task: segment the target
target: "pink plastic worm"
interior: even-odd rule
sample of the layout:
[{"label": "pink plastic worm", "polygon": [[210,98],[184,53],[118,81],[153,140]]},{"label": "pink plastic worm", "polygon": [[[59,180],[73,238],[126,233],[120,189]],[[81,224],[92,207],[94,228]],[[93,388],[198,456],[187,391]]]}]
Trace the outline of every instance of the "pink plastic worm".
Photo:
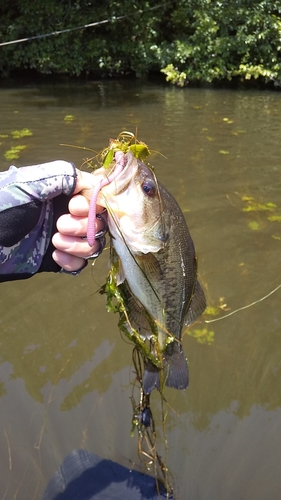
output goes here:
[{"label": "pink plastic worm", "polygon": [[94,188],[93,191],[90,202],[88,218],[87,235],[87,240],[89,245],[93,246],[95,242],[96,228],[96,207],[98,195],[101,189],[115,180],[117,176],[121,173],[125,165],[125,154],[121,151],[117,151],[115,154],[115,158],[116,164],[114,170],[110,175],[106,176],[100,181],[99,185]]}]

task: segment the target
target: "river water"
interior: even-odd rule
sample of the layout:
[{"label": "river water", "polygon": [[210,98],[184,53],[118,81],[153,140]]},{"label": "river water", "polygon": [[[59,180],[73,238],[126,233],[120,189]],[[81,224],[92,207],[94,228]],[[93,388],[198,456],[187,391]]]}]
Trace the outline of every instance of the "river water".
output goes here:
[{"label": "river water", "polygon": [[[83,159],[96,153],[61,145],[66,144],[100,150],[122,130],[132,131],[154,151],[151,160],[161,181],[177,199],[185,215],[197,250],[200,279],[204,287],[209,305],[216,316],[206,315],[183,337],[183,346],[189,361],[190,385],[187,391],[165,390],[169,408],[166,424],[168,443],[168,464],[174,479],[176,498],[183,500],[279,500],[281,496],[281,384],[281,289],[259,302],[219,321],[207,324],[205,320],[216,319],[258,301],[281,284],[281,170],[280,161],[281,107],[280,92],[200,89],[178,89],[159,84],[120,81],[107,82],[32,84],[0,88],[1,119],[0,132],[1,169],[6,169],[12,163],[21,166],[62,158],[81,166]],[[106,312],[104,297],[97,293],[107,274],[108,251],[99,260],[76,278],[65,275],[38,275],[26,281],[1,284],[0,323],[1,332],[0,371],[0,499],[5,500],[28,500],[40,498],[47,483],[67,454],[76,449],[82,448],[132,468],[143,470],[137,451],[137,437],[131,437],[133,367],[131,362],[132,346],[119,335],[116,315]],[[4,153],[17,145],[27,146],[13,162],[6,159]],[[26,128],[32,132],[32,136],[14,139],[11,132]]]}]

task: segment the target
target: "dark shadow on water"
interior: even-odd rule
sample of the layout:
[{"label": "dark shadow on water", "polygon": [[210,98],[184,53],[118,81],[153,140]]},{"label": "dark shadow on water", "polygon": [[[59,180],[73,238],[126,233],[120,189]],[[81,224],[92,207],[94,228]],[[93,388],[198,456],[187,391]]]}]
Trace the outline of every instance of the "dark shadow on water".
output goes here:
[{"label": "dark shadow on water", "polygon": [[91,500],[95,499],[102,500],[159,500],[167,498],[164,487],[158,496],[155,478],[127,468],[110,460],[100,458],[96,455],[80,449],[81,450],[74,450],[71,454],[67,455],[63,462],[49,483],[41,500]]}]

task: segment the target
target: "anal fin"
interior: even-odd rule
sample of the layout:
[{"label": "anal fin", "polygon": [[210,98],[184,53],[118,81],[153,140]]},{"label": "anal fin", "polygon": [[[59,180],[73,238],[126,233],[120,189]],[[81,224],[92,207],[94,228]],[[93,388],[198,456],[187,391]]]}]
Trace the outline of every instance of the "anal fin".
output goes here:
[{"label": "anal fin", "polygon": [[159,390],[160,389],[159,370],[156,366],[155,366],[148,360],[145,364],[145,366],[142,383],[142,388],[145,394],[147,395],[151,393],[155,387]]}]

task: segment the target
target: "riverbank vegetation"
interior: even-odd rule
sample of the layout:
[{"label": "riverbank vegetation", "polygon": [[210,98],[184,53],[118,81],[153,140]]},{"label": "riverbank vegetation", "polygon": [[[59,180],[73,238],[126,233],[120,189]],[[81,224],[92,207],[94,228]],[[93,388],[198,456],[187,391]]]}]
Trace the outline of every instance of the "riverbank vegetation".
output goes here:
[{"label": "riverbank vegetation", "polygon": [[[45,74],[89,75],[101,77],[134,75],[138,77],[152,73],[164,74],[167,80],[179,86],[189,84],[240,80],[246,83],[255,80],[264,84],[271,83],[281,86],[281,4],[279,0],[223,0],[219,1],[205,0],[177,0],[160,3],[155,0],[105,0],[101,3],[94,0],[48,0],[13,0],[2,0],[0,7],[0,43],[24,39],[28,40],[0,46],[0,77],[6,77],[17,71],[23,72],[31,70]],[[98,23],[92,27],[86,25]]]}]

